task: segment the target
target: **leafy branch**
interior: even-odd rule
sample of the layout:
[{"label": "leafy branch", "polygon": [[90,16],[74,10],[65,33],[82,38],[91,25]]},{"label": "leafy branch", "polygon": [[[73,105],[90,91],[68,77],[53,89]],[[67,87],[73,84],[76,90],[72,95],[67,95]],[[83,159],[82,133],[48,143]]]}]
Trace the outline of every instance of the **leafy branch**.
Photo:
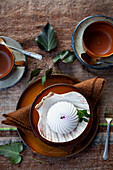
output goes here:
[{"label": "leafy branch", "polygon": [[[37,36],[35,40],[37,43],[39,48],[40,48],[45,51],[50,51],[57,47],[56,33],[54,29],[49,23],[49,21],[44,27],[41,33]],[[61,71],[59,67],[58,62],[61,61],[64,63],[72,63],[74,62],[76,58],[74,54],[75,53],[68,50],[64,51],[63,51],[55,56],[53,59],[53,63],[55,63],[58,68],[61,74]],[[52,68],[51,68],[47,70],[46,70],[45,74],[41,77],[42,81],[42,84],[43,86],[47,78],[47,76],[51,75],[52,72],[54,72]],[[30,78],[28,82],[32,80],[35,77],[39,75],[42,69],[40,68],[36,69],[31,72]]]},{"label": "leafy branch", "polygon": [[58,61],[62,61],[64,63],[73,63],[74,62],[76,58],[74,54],[74,52],[70,52],[69,50],[65,50],[67,51],[63,51],[55,56],[53,59],[53,63],[58,63]]},{"label": "leafy branch", "polygon": [[[2,155],[6,157],[8,157],[9,161],[13,164],[17,164],[20,163],[22,158],[20,157],[23,156],[21,152],[23,151],[23,147],[22,143],[18,143],[16,142],[14,143],[3,145],[0,146],[0,155]],[[29,158],[34,160],[38,162],[48,164],[47,162],[44,162],[40,160],[34,159],[36,158],[28,157]]]},{"label": "leafy branch", "polygon": [[[60,71],[61,74],[61,71],[58,64],[58,61],[61,61],[65,63],[73,63],[74,62],[76,58],[73,52],[71,52],[69,50],[65,51],[64,51],[56,55],[53,59],[53,63],[55,63]],[[46,70],[45,74],[41,77],[42,81],[42,84],[43,86],[47,78],[47,76],[51,75],[52,71],[53,72],[57,73],[51,68],[47,70]],[[30,78],[28,82],[32,80],[33,78],[38,76],[41,72],[41,70],[43,69],[39,68],[34,70],[31,72]]]},{"label": "leafy branch", "polygon": [[[45,74],[41,77],[42,83],[43,86],[47,78],[47,76],[52,75],[50,74],[54,71],[53,70],[51,67],[50,69],[46,70]],[[31,72],[30,78],[28,82],[30,81],[35,77],[36,77],[40,74],[42,69],[40,68],[36,69]]]}]

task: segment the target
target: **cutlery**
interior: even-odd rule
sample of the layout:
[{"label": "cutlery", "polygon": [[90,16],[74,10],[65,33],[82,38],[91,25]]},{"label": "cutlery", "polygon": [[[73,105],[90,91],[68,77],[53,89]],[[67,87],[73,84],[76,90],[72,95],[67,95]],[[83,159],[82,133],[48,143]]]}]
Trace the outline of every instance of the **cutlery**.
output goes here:
[{"label": "cutlery", "polygon": [[104,64],[113,65],[113,62],[111,62],[103,60],[96,59],[92,58],[86,53],[82,53],[81,56],[82,59],[88,64],[93,66],[98,65]]},{"label": "cutlery", "polygon": [[38,54],[37,54],[30,52],[20,49],[13,47],[5,43],[5,42],[1,37],[0,40],[0,44],[1,44],[10,48],[21,53],[34,58],[40,60],[42,59],[42,55]]},{"label": "cutlery", "polygon": [[109,112],[108,114],[106,111],[105,115],[105,119],[107,122],[107,131],[106,136],[105,147],[103,157],[104,160],[107,160],[109,158],[108,153],[108,147],[109,139],[110,125],[111,120],[112,122],[113,117],[113,113]]}]

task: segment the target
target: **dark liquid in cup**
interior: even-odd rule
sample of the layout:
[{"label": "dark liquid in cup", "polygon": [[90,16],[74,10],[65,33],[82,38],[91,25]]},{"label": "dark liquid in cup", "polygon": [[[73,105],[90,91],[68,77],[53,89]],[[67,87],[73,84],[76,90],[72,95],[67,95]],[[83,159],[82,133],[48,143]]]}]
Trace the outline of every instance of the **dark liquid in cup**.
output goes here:
[{"label": "dark liquid in cup", "polygon": [[109,23],[102,21],[98,21],[96,22],[95,22],[89,25],[84,32],[83,36],[83,40],[84,44],[82,45],[85,45],[85,48],[89,55],[90,55],[95,58],[96,56],[99,57],[105,57],[111,55],[113,52],[113,25]]},{"label": "dark liquid in cup", "polygon": [[90,51],[91,51],[97,55],[106,55],[104,54],[109,53],[110,50],[112,45],[112,40],[108,33],[104,32],[106,31],[102,31],[96,30],[98,31],[94,31],[90,33],[87,42],[88,40],[89,46]]},{"label": "dark liquid in cup", "polygon": [[8,73],[11,68],[11,60],[8,55],[8,54],[3,51],[0,51],[0,78],[4,76]]}]

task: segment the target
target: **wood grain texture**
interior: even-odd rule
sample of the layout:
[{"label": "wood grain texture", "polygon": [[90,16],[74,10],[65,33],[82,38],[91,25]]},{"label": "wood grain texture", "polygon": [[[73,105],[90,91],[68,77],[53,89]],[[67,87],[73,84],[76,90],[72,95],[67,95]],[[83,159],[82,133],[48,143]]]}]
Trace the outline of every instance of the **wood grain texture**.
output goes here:
[{"label": "wood grain texture", "polygon": [[[63,50],[72,50],[71,41],[73,31],[77,24],[83,19],[88,16],[100,14],[101,15],[105,15],[113,18],[113,1],[109,0],[57,0],[17,0],[0,0],[0,19],[1,23],[0,28],[0,35],[9,37],[14,39],[21,44],[24,50],[35,52],[43,55],[43,60],[39,61],[31,58],[27,56],[27,60],[28,64],[27,69],[23,77],[20,82],[13,87],[5,90],[0,90],[0,122],[3,118],[1,117],[2,113],[8,113],[15,110],[18,100],[24,89],[28,86],[27,82],[30,76],[30,72],[34,69],[39,67],[43,69],[42,75],[46,69],[50,67],[53,67],[52,58],[57,54]],[[17,169],[56,169],[88,169],[113,169],[113,144],[110,145],[109,152],[110,157],[108,161],[103,161],[102,155],[104,149],[104,145],[102,144],[94,146],[92,144],[85,149],[85,150],[78,154],[70,158],[57,159],[53,158],[47,158],[43,156],[38,154],[34,154],[30,149],[26,149],[23,153],[24,155],[22,162],[18,165],[11,165],[8,160],[0,155],[0,164],[1,170],[12,169],[10,170]],[[100,123],[105,123],[104,117],[104,113],[106,106],[113,105],[113,68],[103,70],[99,70],[88,68],[84,66],[77,60],[72,64],[59,64],[62,72],[73,76],[79,79],[84,80],[98,76],[106,79],[106,85],[99,101],[100,109]],[[50,52],[45,52],[38,48],[35,39],[39,34],[42,30],[44,26],[48,22],[53,26],[56,31],[58,45],[56,49]],[[3,132],[1,137],[13,137],[17,137],[19,135],[15,132],[13,132]],[[43,161],[49,162],[49,165],[41,164],[27,158],[26,156],[30,156],[39,159]],[[100,127],[98,134],[100,131],[105,132],[106,127]],[[7,127],[5,126],[0,124],[0,127]]]}]

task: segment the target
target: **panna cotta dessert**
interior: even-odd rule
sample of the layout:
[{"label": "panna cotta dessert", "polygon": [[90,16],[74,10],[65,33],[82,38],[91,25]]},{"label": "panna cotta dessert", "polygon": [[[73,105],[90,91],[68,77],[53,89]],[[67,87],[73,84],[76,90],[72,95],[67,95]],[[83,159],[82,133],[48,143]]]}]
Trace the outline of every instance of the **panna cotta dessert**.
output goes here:
[{"label": "panna cotta dessert", "polygon": [[90,114],[89,104],[88,103],[84,96],[77,92],[71,91],[73,92],[70,92],[62,94],[58,94],[51,92],[46,96],[42,98],[41,102],[36,105],[35,108],[37,111],[39,115],[39,120],[37,126],[37,128],[41,136],[45,139],[51,142],[61,143],[71,141],[75,139],[83,133],[83,132],[86,128],[87,127],[89,118],[85,118],[87,119],[87,122],[83,121],[81,123],[78,114],[78,110],[87,110],[87,113]]}]

